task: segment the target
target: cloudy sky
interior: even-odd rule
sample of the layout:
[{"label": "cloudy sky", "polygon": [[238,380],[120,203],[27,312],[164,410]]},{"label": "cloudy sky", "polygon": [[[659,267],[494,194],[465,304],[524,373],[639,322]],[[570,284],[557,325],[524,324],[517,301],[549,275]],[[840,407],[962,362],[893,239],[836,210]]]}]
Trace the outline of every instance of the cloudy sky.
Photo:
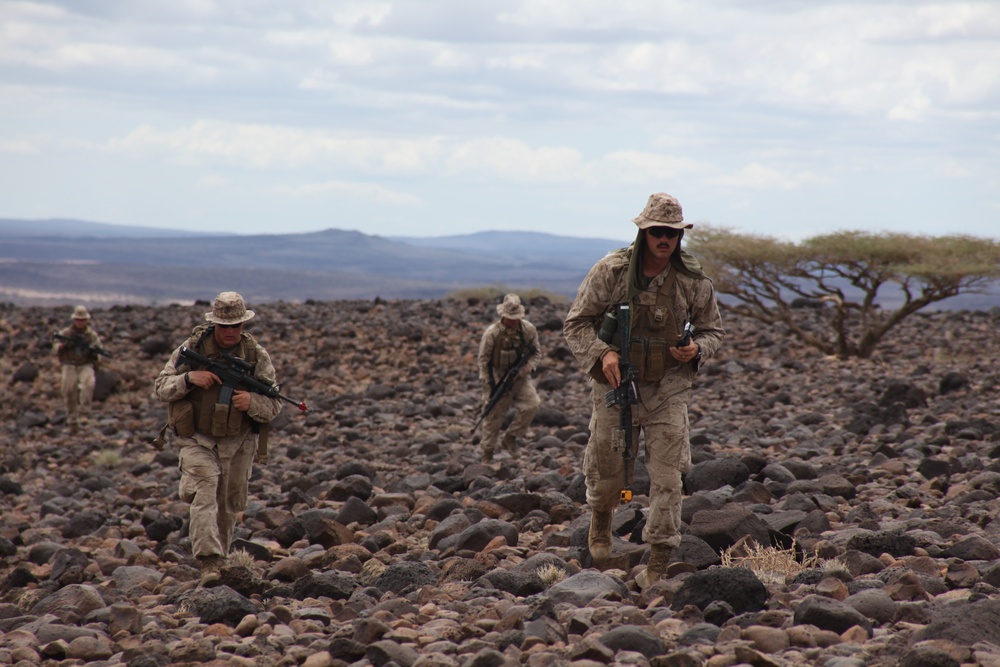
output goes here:
[{"label": "cloudy sky", "polygon": [[487,230],[532,230],[564,235],[632,239],[634,218],[651,192],[666,191],[680,198],[687,219],[793,239],[842,228],[1000,237],[1000,2],[829,0],[0,0],[0,218],[68,217],[118,224],[249,233],[302,232],[335,227],[382,235],[437,236]]}]

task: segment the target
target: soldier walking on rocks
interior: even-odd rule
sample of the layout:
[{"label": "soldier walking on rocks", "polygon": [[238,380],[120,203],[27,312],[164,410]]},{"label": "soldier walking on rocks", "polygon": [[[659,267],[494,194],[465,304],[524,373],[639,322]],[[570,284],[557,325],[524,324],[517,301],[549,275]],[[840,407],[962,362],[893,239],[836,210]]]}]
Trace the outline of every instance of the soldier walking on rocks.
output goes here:
[{"label": "soldier walking on rocks", "polygon": [[500,319],[489,326],[484,333],[480,344],[478,356],[479,377],[482,387],[484,410],[508,370],[522,362],[520,369],[512,381],[509,389],[499,399],[483,419],[482,462],[489,462],[493,459],[503,419],[512,404],[516,414],[503,436],[502,447],[513,455],[517,452],[519,438],[523,437],[539,407],[540,401],[530,376],[542,359],[536,326],[524,318],[526,311],[517,294],[507,294],[497,308]]},{"label": "soldier walking on rocks", "polygon": [[96,371],[99,365],[100,338],[92,326],[90,314],[84,306],[80,305],[73,310],[71,325],[58,332],[53,348],[61,365],[61,392],[64,399],[67,423],[72,431],[76,432],[81,421],[85,422],[89,414],[92,403],[96,380]]},{"label": "soldier walking on rocks", "polygon": [[179,450],[180,481],[179,497],[190,504],[190,535],[192,552],[206,576],[202,583],[213,577],[228,554],[238,513],[247,507],[248,483],[260,440],[266,439],[267,425],[281,410],[281,400],[245,390],[237,384],[228,403],[220,402],[223,381],[213,371],[194,369],[181,354],[184,347],[214,361],[223,361],[227,354],[242,360],[253,377],[269,385],[276,385],[276,375],[268,352],[242,326],[256,314],[246,308],[243,297],[235,292],[222,292],[215,299],[212,311],[204,315],[207,323],[196,327],[188,339],[172,355],[155,380],[155,396],[169,404],[167,425]]},{"label": "soldier walking on rocks", "polygon": [[[640,430],[644,436],[645,460],[651,482],[649,512],[642,537],[652,547],[647,567],[635,579],[644,588],[666,575],[671,553],[680,543],[682,475],[691,465],[687,407],[699,362],[714,355],[725,336],[713,286],[694,257],[680,249],[684,231],[694,225],[683,221],[681,205],[673,196],[660,193],[651,195],[642,213],[632,220],[640,229],[633,245],[609,254],[595,265],[584,279],[564,324],[564,337],[580,365],[593,378],[591,434],[583,459],[587,501],[592,511],[588,542],[592,558],[599,567],[612,553],[611,515],[622,496],[625,463],[622,455],[619,408],[605,404],[605,394],[622,382],[620,334],[597,336],[607,316],[623,303],[629,304],[629,360],[637,372],[638,403],[632,409],[632,444],[637,447]],[[693,325],[693,335],[688,345],[677,346],[686,323]]]}]

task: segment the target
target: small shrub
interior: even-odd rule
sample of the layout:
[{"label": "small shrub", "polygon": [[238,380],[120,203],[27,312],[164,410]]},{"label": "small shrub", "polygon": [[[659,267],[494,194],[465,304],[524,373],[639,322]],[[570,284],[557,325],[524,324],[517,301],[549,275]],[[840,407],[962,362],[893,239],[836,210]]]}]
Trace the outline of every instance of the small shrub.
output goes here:
[{"label": "small shrub", "polygon": [[226,567],[243,567],[249,569],[253,568],[255,561],[252,555],[245,550],[242,549],[234,551],[226,558]]},{"label": "small shrub", "polygon": [[806,569],[825,566],[823,560],[814,555],[799,561],[794,546],[786,550],[771,546],[764,547],[751,540],[742,539],[721,554],[721,562],[724,567],[743,567],[751,570],[763,584],[784,584],[789,575],[793,576]]},{"label": "small shrub", "polygon": [[548,588],[558,583],[564,579],[566,575],[566,571],[551,562],[543,566],[537,570],[537,574],[542,581],[546,588]]},{"label": "small shrub", "polygon": [[114,468],[121,464],[122,458],[120,452],[117,450],[104,450],[97,452],[94,456],[94,461],[97,466],[108,468]]}]

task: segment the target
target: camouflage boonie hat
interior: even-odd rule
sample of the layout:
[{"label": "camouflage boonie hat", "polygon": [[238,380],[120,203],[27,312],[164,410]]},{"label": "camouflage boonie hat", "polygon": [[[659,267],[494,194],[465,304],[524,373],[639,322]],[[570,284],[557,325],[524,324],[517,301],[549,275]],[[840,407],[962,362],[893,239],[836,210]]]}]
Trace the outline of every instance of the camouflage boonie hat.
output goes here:
[{"label": "camouflage boonie hat", "polygon": [[684,223],[681,206],[676,198],[664,193],[651,194],[642,213],[632,220],[640,229],[646,229],[655,226],[665,226],[677,229],[693,228],[693,223]]},{"label": "camouflage boonie hat", "polygon": [[255,315],[254,311],[246,309],[244,299],[238,292],[221,292],[214,300],[213,311],[205,314],[206,321],[218,324],[229,325],[238,324],[252,319]]},{"label": "camouflage boonie hat", "polygon": [[505,295],[502,303],[497,305],[497,312],[501,317],[510,319],[519,320],[525,316],[525,310],[518,295],[513,293]]},{"label": "camouflage boonie hat", "polygon": [[72,319],[89,320],[91,317],[89,313],[86,308],[82,305],[77,305],[72,314]]}]

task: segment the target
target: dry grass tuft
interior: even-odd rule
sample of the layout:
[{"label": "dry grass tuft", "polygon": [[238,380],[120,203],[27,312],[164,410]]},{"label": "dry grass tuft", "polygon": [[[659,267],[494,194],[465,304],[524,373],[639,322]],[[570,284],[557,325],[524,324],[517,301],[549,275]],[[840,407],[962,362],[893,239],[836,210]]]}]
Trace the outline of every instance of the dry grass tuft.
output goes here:
[{"label": "dry grass tuft", "polygon": [[566,571],[551,562],[538,569],[536,573],[542,581],[546,588],[548,588],[558,583],[564,579],[566,575]]},{"label": "dry grass tuft", "polygon": [[722,565],[726,567],[743,567],[751,570],[763,584],[785,584],[789,575],[793,576],[804,570],[824,566],[825,562],[816,556],[807,557],[799,562],[794,545],[789,549],[783,550],[773,546],[763,546],[745,537],[721,554]]},{"label": "dry grass tuft", "polygon": [[251,554],[245,550],[241,549],[233,552],[228,556],[225,564],[228,567],[244,567],[248,569],[252,569],[255,563],[255,560]]},{"label": "dry grass tuft", "polygon": [[122,458],[120,451],[111,449],[107,449],[94,453],[94,461],[95,465],[106,468],[114,468],[121,464]]}]

